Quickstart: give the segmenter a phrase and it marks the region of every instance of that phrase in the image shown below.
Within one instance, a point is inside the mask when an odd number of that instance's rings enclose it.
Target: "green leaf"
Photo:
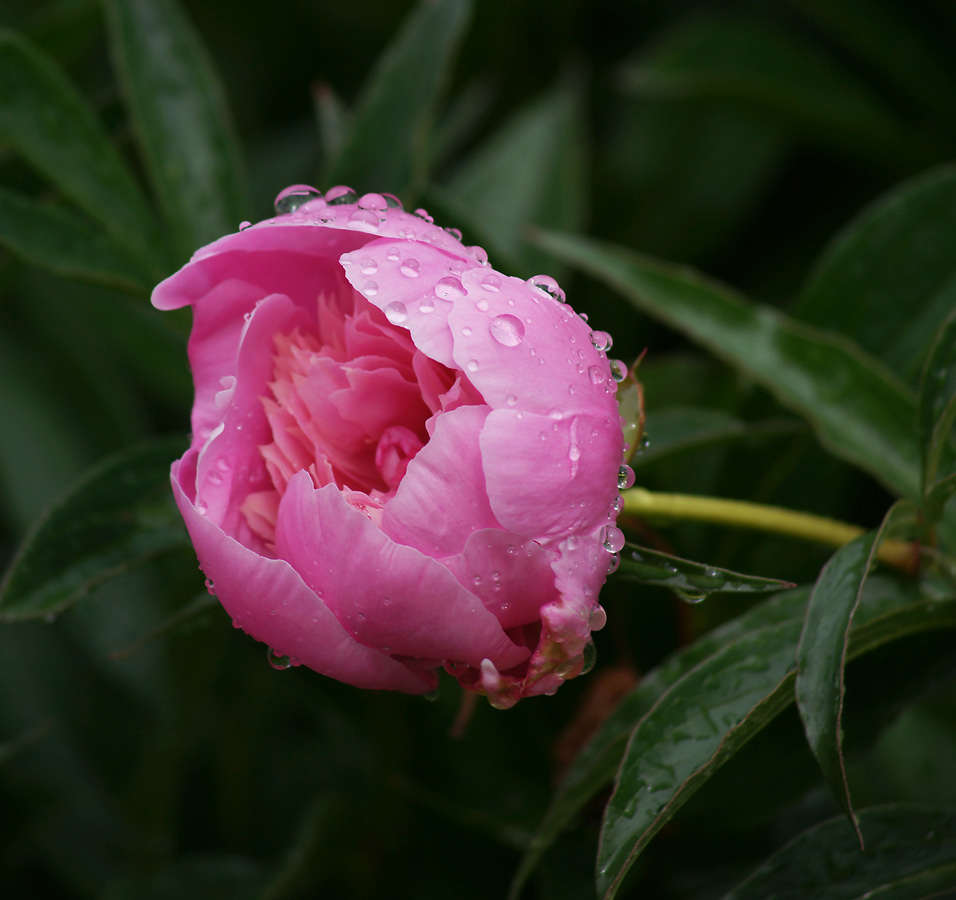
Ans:
[[[860,213],[830,244],[815,267],[794,306],[794,315],[806,322],[852,336],[855,341],[909,380],[918,375],[926,351],[942,322],[956,304],[956,265],[951,248],[956,244],[956,167],[947,165],[899,185]]]
[[[799,633],[799,621],[791,621],[750,632],[705,660],[674,685],[636,726],[620,767],[614,792],[605,811],[597,862],[598,892],[607,898],[613,897],[631,864],[663,825],[722,763],[731,756],[791,702],[795,649]]]
[[[245,192],[245,176],[235,131],[219,79],[197,34],[175,0],[105,0],[114,61],[153,189],[163,211],[179,256],[186,259],[196,248],[238,228],[241,220],[250,214]]]
[[[628,580],[667,587],[689,602],[700,602],[712,593],[723,592],[744,593],[765,592],[795,587],[792,583],[761,577],[744,575],[727,570],[687,560],[651,549],[627,543],[622,551],[618,576]]]
[[[638,308],[686,334],[771,391],[782,404],[805,416],[831,454],[867,471],[893,491],[912,499],[919,494],[919,454],[915,438],[916,402],[910,391],[888,370],[846,338],[797,323],[773,308],[748,302],[728,288],[687,269],[650,260],[632,252],[575,236],[542,232],[536,243],[560,258],[588,272],[624,294]]]
[[[630,464],[635,470],[682,453],[720,445],[750,444],[777,438],[791,438],[805,431],[805,426],[799,421],[780,418],[754,422],[748,422],[719,409],[704,407],[688,407],[680,406],[648,412],[645,433],[647,441],[631,459]]]
[[[148,294],[153,282],[150,272],[129,256],[113,238],[91,226],[89,222],[64,209],[38,203],[31,199],[0,188],[0,244],[28,263],[66,277],[119,288],[139,294]]]
[[[636,725],[619,770],[615,791],[606,809],[598,860],[598,887],[607,899],[613,897],[629,867],[654,835],[713,773],[794,699],[795,657],[801,622],[793,619],[747,633],[707,658],[672,685]],[[907,635],[939,628],[956,628],[956,601],[922,600],[908,603],[864,621],[852,631],[847,657],[854,658]]]
[[[0,136],[87,214],[103,225],[113,238],[153,271],[163,271],[157,227],[154,218],[133,178],[84,99],[51,60],[18,35],[0,29]]]
[[[956,486],[956,458],[951,445],[953,425],[956,420],[956,310],[942,325],[927,357],[922,378],[919,399],[919,418],[920,438],[923,461],[923,482],[924,506],[931,521],[938,517],[943,504]]]
[[[378,62],[349,121],[350,128],[336,161],[325,175],[329,183],[343,182],[367,190],[397,192],[420,189],[428,172],[428,139],[435,117],[436,106],[447,81],[455,53],[463,35],[471,9],[469,0],[433,0],[420,4]]]
[[[956,816],[953,812],[898,804],[863,809],[859,814],[860,826],[866,837],[868,850],[862,853],[842,817],[831,819],[804,832],[780,850],[743,882],[724,896],[721,900],[801,900],[811,897],[815,900],[860,900],[864,897],[882,900],[911,900],[948,895],[956,880]]]
[[[797,652],[798,670],[796,682],[796,700],[809,744],[836,798],[856,828],[842,750],[842,719],[845,689],[845,668],[851,620],[858,604],[877,549],[895,508],[886,515],[882,528],[864,534],[840,548],[823,567],[811,595]]]
[[[575,83],[567,83],[520,110],[462,165],[445,187],[435,194],[451,213],[476,231],[491,253],[510,259],[517,258],[529,224],[547,225],[570,229],[580,227],[584,216],[586,191],[581,175],[585,169],[586,146],[580,123],[580,91]]]
[[[785,622],[798,623],[802,618],[809,590],[802,588],[778,594],[685,647],[643,677],[639,686],[621,702],[574,761],[558,788],[523,858],[509,895],[514,900],[519,896],[521,888],[547,849],[556,839],[562,829],[613,777],[634,724],[646,715],[663,693],[694,667],[749,632]]]
[[[816,141],[834,145],[869,159],[911,162],[925,158],[925,151],[890,109],[822,50],[800,39],[797,34],[751,23],[743,19],[706,16],[682,23],[644,52],[638,62],[625,70],[626,86],[645,95],[689,97],[726,101],[759,111],[776,122]]]
[[[182,439],[165,439],[121,453],[94,468],[40,517],[22,544],[0,584],[0,621],[14,621],[55,614],[70,605],[101,581],[171,549],[189,546],[188,538],[169,489],[169,466],[184,444]]]
[[[254,860],[236,856],[196,857],[177,858],[151,874],[125,878],[113,886],[103,895],[105,900],[260,900],[269,883],[269,874],[261,864]]]

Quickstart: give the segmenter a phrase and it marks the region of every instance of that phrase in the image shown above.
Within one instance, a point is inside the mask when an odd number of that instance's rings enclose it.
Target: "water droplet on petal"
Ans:
[[[357,227],[363,230],[374,231],[378,229],[380,222],[378,215],[374,211],[359,209],[349,215],[348,221],[352,226]]]
[[[466,368],[468,371],[473,373],[477,371],[479,367],[478,361],[474,359],[470,359],[466,364]]]
[[[386,254],[386,258],[391,262],[398,261],[401,255],[399,249],[395,247],[392,247],[387,250]]]
[[[419,311],[426,314],[432,312],[435,307],[434,301],[429,297],[424,297],[419,303]]]
[[[462,233],[459,229],[451,227],[447,227],[443,229],[447,233],[457,241],[462,241]]]
[[[364,257],[359,263],[362,273],[366,275],[373,275],[378,269],[378,264],[372,257]]]
[[[385,197],[377,193],[367,193],[358,199],[358,205],[360,209],[376,211],[384,211],[388,205]]]
[[[408,317],[408,313],[405,304],[399,301],[395,301],[388,304],[384,310],[386,316],[392,324],[400,325],[406,321]]]
[[[239,224],[239,231],[243,231],[251,227],[252,223],[249,221],[244,221]]]
[[[293,664],[290,657],[278,653],[271,648],[267,649],[267,658],[269,663],[274,669],[283,670],[290,668]]]
[[[589,641],[585,646],[583,650],[583,665],[580,674],[583,675],[589,673],[595,666],[597,658],[597,652],[593,641]]]
[[[515,395],[509,395],[506,399],[507,405],[512,407],[517,404],[517,399]]]
[[[434,218],[423,208],[419,208],[414,211],[414,215],[424,220],[430,224],[434,224]]]
[[[608,552],[613,553],[617,553],[621,551],[625,544],[625,537],[622,531],[614,525],[607,525],[604,530],[603,535],[603,545]]]
[[[487,265],[488,261],[488,253],[484,248],[478,245],[474,245],[466,248],[480,265]]]
[[[591,382],[596,385],[604,384],[607,379],[607,375],[606,370],[602,367],[597,365],[593,365],[588,368],[588,374]]]
[[[282,190],[276,197],[274,203],[274,208],[277,215],[282,215],[291,213],[310,201],[323,196],[319,190],[309,185],[293,185]]]
[[[336,186],[326,191],[325,197],[326,201],[329,205],[345,205],[354,203],[357,198],[357,193],[351,188],[347,186]]]
[[[378,293],[378,284],[374,281],[368,281],[363,285],[362,292],[365,295],[369,297],[374,296]]]
[[[575,461],[579,460],[581,456],[581,452],[580,447],[576,444],[572,443],[569,448],[569,458],[571,461]]]
[[[618,383],[623,382],[627,376],[627,366],[620,360],[615,359],[608,362],[613,380]]]
[[[462,283],[458,278],[451,276],[442,277],[436,284],[435,289],[435,294],[440,298],[454,301],[455,300],[466,295],[466,291]]]
[[[617,571],[621,563],[621,557],[620,553],[612,553],[609,565],[607,574],[612,574]]]
[[[622,496],[617,495],[613,501],[611,509],[614,514],[619,514],[623,510],[624,506],[624,500]]]
[[[206,501],[201,499],[197,499],[195,506],[200,515],[206,516],[208,512],[208,505]]]
[[[490,334],[499,344],[510,347],[517,346],[523,340],[525,332],[524,324],[516,316],[506,314],[495,317],[489,325]]]
[[[402,261],[400,268],[402,274],[407,277],[418,277],[420,273],[420,263],[411,257]]]
[[[560,287],[555,279],[550,276],[544,275],[538,275],[527,280],[528,284],[539,289],[560,302],[564,303],[566,299],[566,294]]]
[[[606,612],[602,606],[598,605],[591,613],[589,621],[589,629],[592,631],[597,631],[601,630],[606,626],[607,620],[607,616]]]
[[[483,289],[489,292],[499,292],[501,285],[501,278],[496,274],[492,273],[483,277],[480,284]]]
[[[625,464],[619,468],[618,477],[618,489],[627,489],[633,486],[635,479],[635,475],[633,469],[629,466]]]
[[[613,342],[611,336],[607,332],[601,331],[592,331],[590,335],[591,342],[595,349],[602,351],[606,351],[611,348]]]

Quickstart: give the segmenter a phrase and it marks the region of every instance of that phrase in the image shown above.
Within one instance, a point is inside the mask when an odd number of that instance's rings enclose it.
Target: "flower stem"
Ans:
[[[633,488],[622,492],[625,503],[623,512],[650,518],[661,518],[709,522],[777,533],[834,546],[842,546],[865,532],[863,528],[826,517],[755,503],[717,498],[667,493],[656,493],[640,488]],[[881,562],[908,571],[914,570],[915,554],[913,545],[905,541],[886,539],[879,548],[876,556]]]

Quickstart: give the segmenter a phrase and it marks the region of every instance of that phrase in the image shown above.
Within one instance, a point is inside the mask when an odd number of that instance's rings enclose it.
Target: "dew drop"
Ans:
[[[622,531],[614,525],[607,525],[604,530],[603,535],[603,545],[606,550],[611,553],[619,553],[623,548],[625,544],[625,537]]]
[[[294,664],[289,656],[280,654],[271,648],[267,649],[267,658],[269,663],[275,670],[284,670],[289,668]]]
[[[387,260],[394,262],[399,260],[401,254],[400,253],[399,249],[395,247],[392,247],[387,250],[386,255]]]
[[[481,312],[486,312],[489,308],[489,304],[487,300],[482,298],[476,301],[476,308]]]
[[[613,342],[611,337],[607,332],[601,331],[591,331],[590,338],[592,344],[597,350],[606,351],[611,348]]]
[[[420,263],[411,257],[402,261],[400,268],[400,272],[405,276],[411,278],[418,277],[420,273]]]
[[[483,277],[480,284],[482,288],[486,291],[495,293],[499,291],[501,286],[501,278],[496,274],[492,273]]]
[[[617,495],[613,501],[611,509],[613,514],[619,514],[623,510],[624,506],[624,501],[623,496]]]
[[[492,338],[501,345],[510,347],[517,346],[524,339],[525,328],[520,319],[512,315],[506,314],[495,317],[491,322],[489,328]]]
[[[393,324],[399,325],[404,323],[408,317],[408,313],[405,304],[400,301],[393,301],[386,306],[384,310],[387,319]]]
[[[365,275],[371,275],[376,273],[378,269],[378,264],[372,257],[365,257],[361,259],[359,264],[362,272]]]
[[[378,293],[378,284],[374,281],[368,281],[363,286],[362,293],[369,297],[374,296]]]
[[[433,300],[429,297],[424,297],[419,303],[418,307],[419,311],[426,314],[434,311],[435,305]]]
[[[569,448],[568,456],[571,461],[576,461],[580,459],[581,455],[581,451],[580,447],[576,444],[572,443]]]
[[[624,463],[619,469],[618,476],[618,489],[627,489],[633,486],[635,479],[635,475],[633,469]]]
[[[420,695],[427,701],[432,702],[436,702],[439,697],[440,692],[437,688],[433,691]]]
[[[606,370],[600,366],[596,365],[593,365],[588,368],[588,374],[591,382],[596,385],[602,385],[607,379]]]
[[[537,275],[527,280],[528,285],[535,287],[562,303],[566,301],[566,294],[560,287],[555,279],[550,276],[544,275]]]
[[[459,229],[451,227],[447,227],[443,229],[447,233],[457,241],[462,241],[462,233]]]
[[[580,674],[583,675],[589,673],[595,666],[597,658],[597,652],[593,641],[589,641],[585,646],[583,650],[583,665]]]
[[[591,613],[589,621],[589,629],[592,631],[600,631],[607,625],[607,615],[605,610],[602,606],[598,605]]]
[[[322,196],[320,191],[310,185],[293,185],[282,190],[276,197],[274,203],[274,208],[277,215],[282,215],[294,212],[306,203]]]
[[[472,329],[470,325],[466,325],[461,328],[462,335],[467,337],[472,334]]]
[[[517,403],[517,397],[513,394],[506,397],[506,404],[511,407],[514,407]]]
[[[448,674],[454,677],[458,677],[468,671],[469,667],[467,663],[458,661],[446,660],[443,663],[445,670]]]
[[[359,209],[349,215],[348,222],[357,227],[363,230],[377,230],[381,221],[374,211]]]
[[[239,224],[239,231],[243,231],[251,227],[252,223],[249,221],[244,221]]]
[[[454,301],[454,300],[466,295],[466,290],[458,278],[451,276],[442,277],[436,284],[435,289],[435,294],[440,298]]]
[[[477,371],[479,367],[478,361],[474,359],[470,359],[466,364],[466,368],[468,371],[473,373]]]
[[[423,208],[419,208],[414,211],[414,215],[422,219],[430,224],[434,224],[434,218],[428,214],[427,210]]]
[[[473,257],[477,261],[479,265],[488,265],[488,253],[484,248],[478,245],[474,245],[467,248]]]
[[[607,574],[612,574],[617,571],[621,563],[621,554],[616,552],[611,555]]]
[[[345,205],[354,203],[357,198],[357,194],[351,187],[339,185],[327,190],[325,196],[326,202],[330,205]]]
[[[197,499],[195,506],[200,515],[206,516],[208,512],[208,505],[206,501],[201,499]]]
[[[367,193],[358,199],[358,205],[360,209],[376,211],[384,211],[388,205],[385,197],[377,193]]]
[[[673,588],[674,592],[682,601],[692,604],[696,604],[704,600],[709,596],[709,592],[703,590],[688,588]]]
[[[211,595],[215,596],[214,581],[213,583],[212,579],[207,577],[204,582],[208,593]]]
[[[621,360],[609,360],[609,364],[612,378],[615,382],[620,383],[624,381],[627,376],[627,367]]]

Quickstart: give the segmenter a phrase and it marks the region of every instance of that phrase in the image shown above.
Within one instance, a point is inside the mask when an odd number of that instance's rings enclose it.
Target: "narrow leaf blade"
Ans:
[[[59,613],[104,579],[172,549],[189,546],[189,541],[169,488],[169,466],[182,447],[182,439],[167,439],[129,450],[95,467],[41,516],[23,542],[0,584],[0,621],[16,621]]]
[[[27,263],[69,278],[115,287],[141,294],[147,294],[152,283],[149,271],[135,261],[105,233],[90,227],[90,223],[64,209],[44,205],[0,187],[0,243]]]
[[[627,544],[621,552],[621,561],[617,575],[625,579],[647,584],[653,584],[669,588],[688,600],[698,601],[713,593],[722,592],[745,593],[765,592],[795,587],[791,583],[774,579],[746,575],[684,559],[637,545]]]
[[[951,888],[956,882],[956,816],[953,812],[893,804],[862,810],[859,815],[860,826],[866,836],[868,851],[863,854],[841,817],[831,819],[804,832],[779,851],[743,882],[724,896],[721,900],[764,900],[770,896],[780,900],[796,900],[813,896],[816,900],[860,900],[863,896],[888,900],[910,900],[932,896],[936,887]]]
[[[919,492],[919,453],[915,438],[916,402],[910,391],[892,373],[844,337],[801,325],[770,307],[747,302],[727,288],[686,269],[647,259],[629,251],[576,236],[545,233],[538,235],[538,245],[621,291],[636,307],[686,334],[775,394],[781,403],[802,415],[814,427],[821,441],[833,455],[862,468],[901,496],[916,498]]]
[[[155,268],[162,265],[157,249],[160,245],[155,220],[132,176],[84,99],[54,63],[20,36],[0,29],[0,136],[40,172],[138,258]]]
[[[929,513],[942,509],[938,499],[946,500],[948,486],[944,482],[956,473],[956,457],[951,446],[953,425],[956,420],[956,312],[952,312],[942,325],[930,350],[924,368],[919,398],[919,417],[920,439],[923,461],[923,490],[925,499],[929,501],[931,493],[938,492],[941,496],[933,503],[924,503]],[[943,490],[939,490],[940,482],[944,484]]]
[[[236,229],[249,210],[245,192],[245,176],[235,131],[222,87],[200,39],[175,0],[106,0],[114,60],[152,186],[164,213],[180,257],[186,258],[198,247]]]
[[[438,0],[421,3],[379,61],[349,121],[350,128],[335,162],[325,176],[330,183],[344,182],[366,190],[400,192],[413,185],[420,187],[428,168],[428,135],[435,117],[435,111],[471,10],[470,0]]]

